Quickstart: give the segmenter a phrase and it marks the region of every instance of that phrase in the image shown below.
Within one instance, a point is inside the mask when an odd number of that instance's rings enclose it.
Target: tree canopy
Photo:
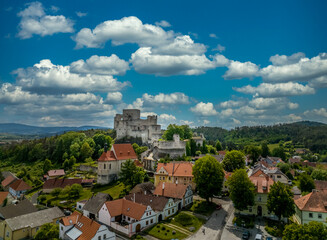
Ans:
[[[307,224],[301,225],[300,225],[296,223],[293,223],[286,226],[283,232],[283,240],[321,240],[326,239],[327,233],[327,228],[323,223],[314,221],[312,221]]]
[[[143,182],[146,174],[144,170],[144,169],[141,168],[136,166],[133,161],[129,159],[130,160],[128,160],[122,164],[120,175],[121,180],[123,181],[125,185],[129,185],[132,187],[133,187],[138,184]]]
[[[274,213],[279,219],[280,220],[282,216],[287,218],[291,216],[295,213],[295,206],[293,198],[293,195],[290,189],[282,183],[278,181],[279,182],[276,182],[271,186],[270,191],[268,194],[267,206],[269,211]]]
[[[167,129],[164,133],[162,137],[163,139],[168,140],[173,140],[173,135],[175,134],[179,134],[181,140],[188,139],[192,138],[193,133],[188,125],[181,125],[181,126],[174,124],[170,124],[167,128]]]
[[[238,169],[245,168],[245,158],[244,154],[240,151],[234,150],[231,151],[226,153],[226,154],[222,162],[223,167],[226,171],[231,172]]]
[[[209,155],[205,155],[207,156],[201,158],[196,161],[193,170],[194,182],[196,183],[198,191],[199,191],[199,195],[209,201],[209,198],[219,194],[221,192],[223,183],[224,175],[223,169],[220,163],[213,157]]]
[[[241,211],[247,209],[249,205],[250,206],[254,206],[255,191],[255,187],[254,185],[249,178],[247,174],[245,169],[238,169],[231,175],[227,181],[227,183],[229,190],[230,194],[230,198],[233,202],[235,208]]]
[[[43,225],[42,225],[40,229],[37,232],[34,239],[37,240],[42,240],[46,239],[53,240],[59,240],[59,226],[52,223],[47,223]]]
[[[300,184],[300,188],[301,192],[310,192],[315,188],[314,181],[308,174],[304,173],[299,176]]]

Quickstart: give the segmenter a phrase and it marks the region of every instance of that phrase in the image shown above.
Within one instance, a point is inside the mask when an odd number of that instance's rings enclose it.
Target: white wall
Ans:
[[[101,239],[104,240],[115,240],[116,238],[116,234],[113,232],[109,231],[108,227],[107,227],[103,225],[101,225],[95,236],[91,239],[94,240],[98,240],[98,237],[101,236]],[[106,238],[104,238],[104,235],[106,235]]]

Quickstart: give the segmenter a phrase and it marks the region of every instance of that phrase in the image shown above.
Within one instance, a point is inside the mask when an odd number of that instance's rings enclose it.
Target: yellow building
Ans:
[[[193,190],[195,189],[196,185],[193,181],[193,176],[192,172],[193,164],[189,162],[172,162],[168,163],[158,163],[157,170],[155,174],[154,173],[155,181],[154,183],[156,187],[160,182],[176,183],[186,185],[191,185]]]
[[[65,216],[62,212],[58,207],[48,209],[39,211],[23,215],[7,219],[1,222],[0,223],[0,239],[7,240],[16,240],[28,238],[33,238],[38,230],[39,230],[41,226],[47,223],[51,223],[58,224],[60,219]]]

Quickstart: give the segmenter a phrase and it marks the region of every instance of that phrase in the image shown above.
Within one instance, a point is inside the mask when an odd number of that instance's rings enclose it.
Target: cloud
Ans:
[[[175,121],[176,119],[176,117],[170,114],[162,114],[160,115],[159,116],[159,121],[169,121],[167,122]]]
[[[222,108],[232,108],[244,106],[246,103],[246,101],[241,101],[227,100],[229,101],[222,102],[218,105]]]
[[[226,50],[226,47],[219,44],[215,47],[217,48],[213,48],[212,51],[217,51],[222,52]]]
[[[204,126],[205,125],[211,124],[210,123],[210,121],[205,119],[203,121]]]
[[[33,2],[26,5],[29,6],[17,14],[21,19],[19,25],[19,29],[18,36],[23,39],[31,38],[34,34],[37,35],[44,36],[48,35],[52,35],[56,33],[70,33],[74,32],[73,25],[74,25],[73,21],[69,19],[62,15],[55,15],[57,16],[50,15],[46,15],[43,8],[42,3],[38,2]]]
[[[162,20],[160,22],[156,22],[154,23],[158,26],[165,27],[171,27],[171,25],[168,21]]]
[[[206,70],[213,69],[216,67],[216,63],[210,60],[204,55],[182,55],[180,56],[162,55],[153,54],[153,53],[150,47],[139,48],[135,53],[133,53],[131,58],[131,62],[135,70],[140,73],[145,74],[154,74],[160,76],[183,75],[197,75],[205,73]]]
[[[309,81],[313,79],[327,75],[327,53],[322,53],[317,56],[310,59],[308,58],[301,57],[296,58],[295,63],[291,64],[283,65],[280,66],[270,65],[260,70],[260,74],[264,81],[273,82],[278,82],[301,81]]]
[[[208,35],[210,36],[208,37],[217,39],[219,38],[215,35],[217,34],[212,33]]]
[[[32,94],[28,92],[23,91],[21,86],[15,86],[9,83],[3,83],[0,89],[0,104],[8,104],[8,105],[25,103],[28,102],[34,102],[38,100],[38,96],[36,94]]]
[[[287,83],[277,83],[279,84],[262,83],[256,87],[249,85],[239,88],[232,88],[236,91],[241,92],[247,94],[251,94],[255,96],[266,97],[273,97],[292,96],[303,95],[314,94],[316,90],[312,88],[307,85],[303,85],[298,83],[289,82]]]
[[[76,42],[76,47],[79,48],[85,47],[90,48],[98,48],[103,47],[106,42],[110,40],[113,45],[121,45],[127,43],[135,43],[141,46],[155,46],[161,45],[165,43],[173,38],[175,34],[171,31],[165,32],[161,27],[149,24],[143,24],[141,20],[133,16],[125,17],[119,20],[112,20],[106,21],[98,25],[92,30],[88,28],[84,28],[80,30],[77,34],[74,39]]]
[[[87,16],[87,13],[83,13],[83,12],[78,11],[77,10],[76,15],[81,18]]]
[[[55,6],[52,5],[51,8],[50,8],[53,13],[55,13],[59,11],[61,9],[59,7]]]
[[[128,82],[123,83],[119,82],[111,76],[107,75],[97,75],[90,73],[91,74],[82,75],[71,73],[69,66],[55,65],[48,59],[44,59],[39,63],[25,69],[20,68],[12,72],[17,75],[17,83],[25,89],[34,92],[62,93],[73,92],[83,92],[92,91],[105,92],[118,91],[131,84]]]
[[[254,98],[249,102],[249,106],[253,107],[256,109],[268,109],[281,110],[286,108],[290,109],[294,109],[298,108],[298,104],[296,103],[288,102],[290,101],[286,98]]]
[[[323,76],[320,77],[316,78],[315,78],[309,81],[308,85],[313,88],[327,88],[327,75]]]
[[[242,63],[243,62],[235,61],[231,60],[229,66],[228,64],[228,69],[223,76],[223,78],[229,80],[234,79],[251,78],[254,76],[256,76],[259,70],[259,68],[257,65],[250,62],[246,62]]]
[[[109,57],[105,56],[100,56],[94,55],[85,61],[83,60],[79,60],[74,62],[70,64],[70,73],[87,74],[112,75],[124,75],[129,68],[129,63],[121,59],[117,56],[117,55],[113,54]]]
[[[327,120],[327,112],[326,108],[319,108],[321,109],[317,109],[309,110],[304,112],[304,115],[308,117],[319,117],[325,119],[323,120]]]
[[[305,54],[301,52],[297,52],[299,53],[295,53],[290,56],[283,55],[279,55],[277,54],[273,56],[271,56],[269,60],[271,61],[273,65],[278,66],[288,65],[298,63],[301,59],[305,57]]]
[[[210,102],[207,103],[201,102],[199,103],[190,109],[192,112],[198,115],[203,116],[213,116],[218,114],[216,110],[214,108],[213,104]]]
[[[110,92],[112,93],[108,93],[104,102],[110,104],[120,103],[122,101],[122,97],[123,97],[122,93],[118,92]]]

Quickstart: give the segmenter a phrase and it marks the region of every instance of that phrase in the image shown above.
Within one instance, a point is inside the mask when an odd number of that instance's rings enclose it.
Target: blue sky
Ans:
[[[187,124],[194,126],[217,126],[227,128],[248,125],[261,125],[308,120],[327,123],[327,60],[326,1],[124,1],[38,1],[34,2],[1,0],[0,5],[0,67],[0,123],[12,122],[43,126],[69,126],[92,125],[113,127],[113,116],[126,108],[140,108],[143,114],[158,114],[159,122],[165,127],[168,123]]]

